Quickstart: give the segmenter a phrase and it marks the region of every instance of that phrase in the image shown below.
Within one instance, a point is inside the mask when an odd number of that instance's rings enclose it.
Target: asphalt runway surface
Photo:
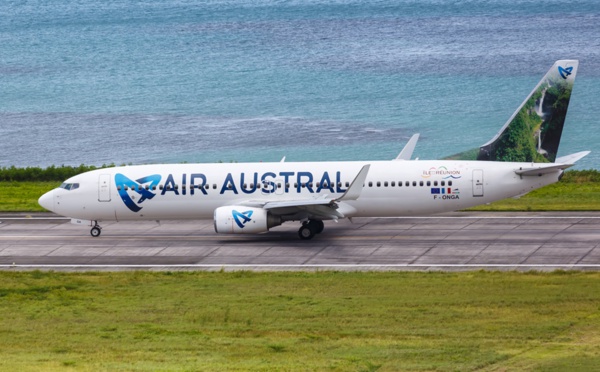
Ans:
[[[0,215],[0,268],[7,270],[49,269],[54,270],[113,270],[136,269],[159,270],[405,270],[556,270],[600,270],[600,213],[593,212],[543,213],[473,213],[459,212],[435,217],[379,218],[357,218],[338,222],[326,221],[324,232],[309,241],[299,240],[297,233],[300,223],[287,223],[261,235],[219,235],[214,232],[212,221],[110,222],[101,224],[103,229],[100,237],[90,237],[90,227],[70,224],[70,220],[47,214],[21,215]]]

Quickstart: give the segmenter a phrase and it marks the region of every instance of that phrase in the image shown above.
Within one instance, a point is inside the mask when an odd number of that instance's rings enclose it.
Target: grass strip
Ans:
[[[304,273],[198,272],[161,272],[63,273],[35,272],[0,272],[0,330],[1,370],[108,370],[232,370],[435,371],[575,370],[590,371],[600,365],[600,273],[570,272],[538,273],[492,272],[444,273],[363,273],[329,272]]]
[[[0,212],[42,212],[47,211],[39,205],[37,201],[44,193],[60,186],[61,182],[19,182],[13,181],[11,182],[0,182]]]

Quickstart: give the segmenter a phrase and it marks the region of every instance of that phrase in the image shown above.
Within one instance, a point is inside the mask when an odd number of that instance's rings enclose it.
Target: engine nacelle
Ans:
[[[216,233],[231,234],[252,234],[266,232],[272,227],[280,225],[282,222],[280,216],[274,216],[267,211],[261,208],[257,208],[241,206],[227,206],[217,208],[214,212],[214,225]]]

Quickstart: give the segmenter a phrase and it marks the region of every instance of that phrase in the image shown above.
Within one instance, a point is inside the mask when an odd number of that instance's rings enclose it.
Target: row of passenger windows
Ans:
[[[452,180],[448,181],[411,181],[386,181],[368,182],[368,187],[403,187],[432,186],[452,186]],[[321,184],[319,182],[315,183],[311,182],[309,183],[302,183],[299,187],[304,188],[308,187],[313,188],[313,187],[320,188]],[[211,185],[207,184],[202,186],[196,185],[189,186],[189,189],[199,189],[202,187],[207,190],[211,188]],[[166,190],[179,189],[179,185],[172,186],[168,185],[165,187],[161,184],[158,189],[162,190],[166,188]],[[157,186],[153,186],[150,188],[147,184],[146,186],[138,185],[137,190],[145,189],[146,190],[156,190]],[[269,183],[259,184],[256,185],[256,189],[271,187]],[[245,189],[254,189],[255,185],[253,183],[249,184],[245,184],[241,187]],[[135,190],[136,187],[123,186],[125,190]],[[330,184],[323,183],[322,188],[329,188]],[[281,188],[283,184],[277,183],[277,188]],[[291,184],[286,182],[286,188],[290,188]],[[298,189],[298,183],[294,183],[293,187]],[[217,185],[213,184],[211,189],[217,189]],[[350,183],[346,181],[345,188],[349,187]],[[181,188],[184,190],[188,188],[185,184]],[[342,187],[342,183],[338,182],[337,187]],[[230,184],[227,188],[232,190],[233,186]],[[122,187],[118,185],[118,190],[122,190]],[[331,184],[331,188],[337,185]],[[72,185],[77,185],[76,189],[79,185],[77,184]]]
[[[440,181],[438,184],[438,181],[403,181],[398,181],[397,185],[395,181],[388,182],[388,181],[381,182],[379,181],[375,183],[371,182],[367,183],[369,187],[374,187],[375,184],[377,188],[378,187],[389,187],[387,186],[394,187],[409,187],[412,185],[413,187],[420,186],[448,186],[452,186],[452,181],[445,182],[447,181]]]

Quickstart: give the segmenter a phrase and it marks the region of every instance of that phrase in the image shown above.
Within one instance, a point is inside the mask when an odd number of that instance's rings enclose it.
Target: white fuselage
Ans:
[[[462,209],[526,193],[557,181],[562,171],[553,172],[537,176],[520,176],[514,171],[534,165],[530,163],[437,160],[436,161],[382,161],[279,163],[186,164],[129,166],[96,170],[73,177],[65,182],[79,186],[70,190],[60,187],[40,197],[40,204],[58,214],[78,219],[102,221],[184,219],[211,219],[216,208],[224,206],[270,201],[294,201],[321,198],[336,198],[342,196],[363,166],[370,163],[370,168],[359,198],[340,203],[338,211],[345,217],[385,217],[415,215],[426,215]]]

